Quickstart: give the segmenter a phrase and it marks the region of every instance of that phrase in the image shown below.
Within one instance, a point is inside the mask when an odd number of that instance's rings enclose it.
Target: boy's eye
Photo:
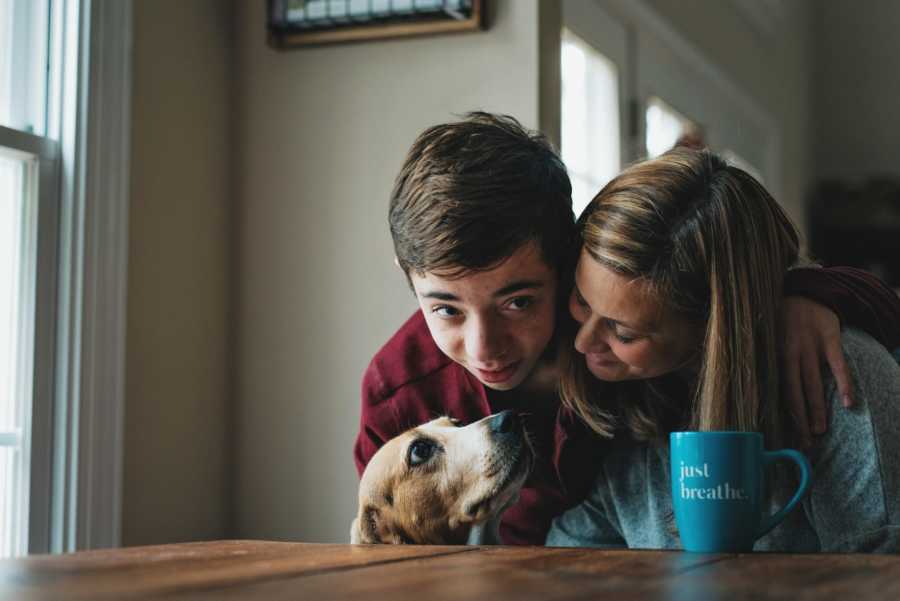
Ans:
[[[441,317],[449,318],[450,317],[454,317],[460,314],[459,310],[451,306],[445,305],[441,305],[432,308],[432,312],[436,314]]]
[[[530,306],[533,302],[533,297],[527,296],[522,296],[520,297],[516,297],[510,300],[507,305],[510,308],[516,310],[522,310]]]

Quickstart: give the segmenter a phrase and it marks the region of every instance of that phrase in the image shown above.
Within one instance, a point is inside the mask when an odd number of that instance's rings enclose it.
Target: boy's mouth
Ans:
[[[473,370],[481,381],[495,384],[504,382],[510,379],[516,372],[521,362],[517,361],[502,368],[495,370],[485,370],[473,367]]]

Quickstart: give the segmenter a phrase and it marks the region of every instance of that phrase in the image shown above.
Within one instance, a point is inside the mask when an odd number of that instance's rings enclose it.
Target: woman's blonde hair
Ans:
[[[757,180],[709,151],[677,148],[657,158],[633,165],[604,187],[577,221],[585,252],[598,263],[628,278],[641,280],[645,290],[667,310],[693,321],[704,333],[695,388],[674,398],[668,387],[678,384],[671,374],[657,379],[611,385],[596,381],[586,369],[584,357],[573,350],[572,331],[563,345],[561,392],[565,402],[599,434],[610,437],[621,426],[638,440],[661,440],[672,429],[758,431],[764,433],[769,449],[783,446],[786,420],[781,407],[776,337],[784,274],[799,258],[799,236],[789,217]],[[692,400],[687,407],[683,401],[684,394]]]

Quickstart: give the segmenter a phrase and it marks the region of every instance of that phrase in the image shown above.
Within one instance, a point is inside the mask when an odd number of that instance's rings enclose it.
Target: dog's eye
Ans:
[[[461,427],[462,423],[461,420],[455,418],[449,417],[451,418],[448,418],[452,425],[456,427]]]
[[[408,453],[408,462],[411,467],[419,465],[430,460],[436,450],[436,446],[433,442],[426,440],[416,440],[409,446]]]

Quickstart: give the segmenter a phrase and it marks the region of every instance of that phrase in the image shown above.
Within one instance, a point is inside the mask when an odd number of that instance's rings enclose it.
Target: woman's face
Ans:
[[[653,378],[672,372],[694,368],[703,335],[703,328],[665,308],[661,302],[646,292],[646,285],[639,280],[631,280],[598,263],[586,251],[582,251],[576,270],[575,283],[569,302],[570,313],[581,325],[575,340],[575,349],[584,355],[589,371],[600,380],[617,381]]]

